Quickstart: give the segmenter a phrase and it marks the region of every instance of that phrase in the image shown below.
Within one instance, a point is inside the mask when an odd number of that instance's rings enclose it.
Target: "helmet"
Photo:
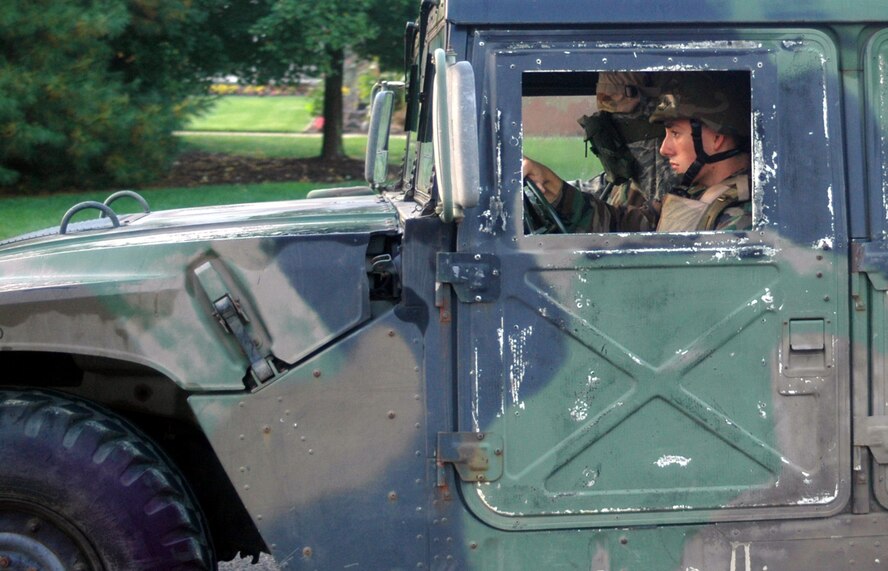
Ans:
[[[663,87],[658,104],[650,118],[651,122],[663,122],[673,119],[696,119],[714,131],[733,136],[739,144],[749,139],[749,120],[750,114],[748,77],[745,73],[729,72],[688,72],[673,75]]]
[[[661,87],[672,73],[666,72],[639,72],[617,71],[603,71],[598,73],[598,78],[596,86],[596,94],[598,110],[618,114],[629,114],[638,110],[647,118],[655,105],[661,92]]]
[[[681,183],[681,187],[691,187],[704,165],[726,160],[748,150],[749,140],[750,95],[748,75],[736,72],[688,72],[672,76],[664,86],[657,106],[650,118],[650,122],[665,122],[671,119],[689,119],[691,126],[691,131],[696,158],[684,173]],[[712,155],[706,154],[702,140],[702,124],[714,131],[731,136],[735,144],[734,148]]]

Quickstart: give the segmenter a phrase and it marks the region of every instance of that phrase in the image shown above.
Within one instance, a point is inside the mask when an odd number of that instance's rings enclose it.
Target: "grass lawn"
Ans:
[[[587,157],[584,148],[585,143],[578,137],[527,137],[524,141],[523,153],[530,158],[549,167],[562,178],[568,180],[587,180],[599,174],[603,169],[597,157],[590,152]]]
[[[148,201],[154,211],[183,207],[294,199],[303,198],[310,189],[351,185],[348,183],[317,184],[311,183],[264,183],[266,184],[209,186],[194,188],[143,189],[139,191]],[[320,135],[300,136],[242,136],[185,134],[181,137],[184,149],[234,154],[262,158],[306,158],[320,154],[321,140]],[[67,209],[79,202],[87,200],[103,201],[112,191],[70,193],[25,197],[0,197],[0,239],[48,227],[57,226]],[[591,178],[602,170],[595,156],[584,157],[583,142],[573,138],[529,138],[524,141],[524,154],[546,165],[567,180]],[[363,159],[367,136],[350,136],[345,138],[346,154],[357,159]],[[400,162],[404,151],[405,140],[404,136],[394,136],[391,141],[390,162],[396,164]],[[138,207],[134,201],[123,199],[113,207],[122,213],[138,211]],[[79,219],[97,216],[97,212],[87,211],[75,217]],[[280,98],[254,98],[268,101]]]
[[[180,138],[183,144],[183,149],[219,153],[225,153],[262,158],[305,158],[318,156],[321,149],[321,139],[319,135],[309,135],[296,137],[183,134]],[[598,158],[591,154],[586,158],[582,141],[577,138],[548,137],[544,138],[529,138],[524,141],[524,154],[548,166],[557,173],[568,179],[590,178],[602,171]],[[345,136],[344,143],[346,152],[350,157],[363,160],[365,152],[367,136],[363,135]],[[390,164],[401,164],[406,140],[402,134],[390,137]]]
[[[249,185],[225,185],[188,188],[144,189],[137,191],[144,196],[154,211],[184,207],[294,199],[303,198],[311,189],[362,184],[362,180],[349,183],[269,183]],[[93,191],[22,197],[0,197],[0,240],[23,233],[58,225],[66,210],[78,202],[89,200],[103,201],[113,191]],[[183,149],[236,154],[261,158],[307,158],[319,155],[321,147],[320,135],[292,137],[268,136],[182,135]],[[345,138],[346,153],[353,158],[363,159],[367,136],[355,136]],[[391,139],[391,163],[399,163],[404,152],[405,138],[397,135]],[[135,201],[122,199],[114,205],[114,210],[123,213],[138,211]],[[76,221],[97,216],[97,212],[87,211],[75,216]]]
[[[245,131],[268,132],[302,132],[308,125],[312,118],[307,109],[309,98],[302,96],[224,96],[218,98],[208,112],[191,120],[185,130],[208,131]]]
[[[250,185],[225,185],[188,188],[144,189],[139,191],[148,201],[154,211],[183,207],[294,199],[303,198],[310,189],[338,186],[346,186],[350,184],[276,183]],[[23,233],[57,225],[68,208],[79,202],[87,200],[103,201],[112,191],[77,192],[27,197],[0,197],[0,240]],[[320,151],[320,137],[274,137],[186,135],[182,137],[185,149],[222,152],[259,157],[278,157],[301,158],[316,156]],[[571,139],[540,138],[526,140],[524,153],[548,166],[566,179],[590,178],[602,170],[595,156],[583,157],[582,142]],[[355,158],[363,158],[366,141],[365,135],[345,138],[346,153]],[[400,162],[405,142],[404,136],[392,137],[390,158],[393,163]],[[134,201],[122,199],[113,207],[121,213],[139,210]],[[82,219],[94,215],[93,211],[86,211],[76,219]]]
[[[303,130],[311,118],[306,108],[308,101],[307,97],[291,96],[262,97],[258,96],[230,96],[218,98],[209,112],[193,120],[187,128],[195,130],[228,131],[298,132]],[[226,185],[189,188],[144,189],[139,191],[148,201],[153,211],[184,207],[303,198],[309,190],[346,184],[285,183],[267,183],[251,185]],[[32,196],[0,197],[0,239],[57,225],[66,211],[75,204],[87,200],[103,201],[112,191],[96,191]],[[250,137],[200,136],[182,136],[183,150],[201,150],[259,157],[281,157],[306,158],[319,155],[321,147],[320,135],[301,137]],[[347,153],[356,158],[363,158],[366,136],[356,140],[346,140]],[[113,206],[115,210],[122,213],[138,211],[135,201],[122,199]],[[75,219],[84,219],[99,214],[89,210],[77,215]]]
[[[311,189],[356,185],[361,183],[331,183],[323,184],[295,183],[269,183],[249,185],[226,185],[183,188],[145,189],[138,191],[148,202],[152,210],[161,210],[197,206],[298,199],[304,198]],[[93,191],[76,193],[64,193],[40,196],[0,198],[0,240],[19,234],[59,225],[64,213],[74,204],[88,200],[103,201],[112,191]],[[117,213],[139,212],[139,208],[135,200],[122,198],[112,206]],[[87,210],[75,216],[74,220],[84,220],[99,215],[97,210]]]

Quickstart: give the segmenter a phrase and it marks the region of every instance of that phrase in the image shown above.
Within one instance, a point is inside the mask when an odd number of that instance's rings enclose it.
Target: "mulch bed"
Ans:
[[[152,185],[158,187],[190,187],[221,184],[249,184],[265,182],[335,182],[363,180],[363,161],[352,159],[329,161],[317,158],[305,159],[279,158],[257,158],[225,154],[194,151],[185,153],[178,157],[168,176]]]

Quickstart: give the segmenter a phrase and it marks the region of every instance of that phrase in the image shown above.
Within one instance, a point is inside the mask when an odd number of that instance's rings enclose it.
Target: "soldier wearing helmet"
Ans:
[[[650,123],[649,119],[657,104],[663,82],[670,76],[667,72],[602,71],[598,73],[596,88],[597,111],[590,115],[584,115],[577,120],[585,132],[585,142],[602,164],[603,172],[588,181],[580,180],[570,183],[584,192],[591,193],[614,206],[639,206],[652,199],[659,199],[678,182],[667,161],[658,151],[662,139],[663,127]],[[531,158],[523,157],[528,168],[535,164]]]
[[[678,182],[670,168],[667,160],[658,153],[663,131],[659,125],[651,124],[649,119],[657,104],[663,83],[670,75],[664,72],[599,72],[596,87],[597,112],[589,116],[584,115],[578,121],[584,130],[589,147],[601,162],[605,172],[582,186],[582,190],[593,193],[612,205],[640,205],[653,198],[659,199]]]
[[[749,156],[748,150],[749,92],[743,81],[725,73],[689,72],[672,76],[663,88],[657,107],[651,116],[651,121],[665,125],[665,137],[659,152],[667,158],[673,171],[682,177],[682,184],[666,195],[662,202],[652,201],[640,206],[615,206],[581,192],[538,163],[525,162],[523,173],[541,188],[571,232],[646,231],[745,230],[751,227],[750,187],[748,178]]]
[[[651,114],[651,121],[664,124],[666,135],[659,152],[669,160],[674,171],[683,176],[680,187],[664,197],[658,230],[665,231],[727,229],[748,229],[751,225],[751,207],[748,175],[749,159],[749,98],[742,82],[712,73],[690,73],[668,81],[656,110]]]

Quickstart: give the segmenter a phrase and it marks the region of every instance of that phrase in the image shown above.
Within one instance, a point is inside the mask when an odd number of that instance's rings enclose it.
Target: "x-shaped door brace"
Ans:
[[[538,290],[536,309],[541,317],[551,322],[581,343],[602,359],[626,373],[633,381],[633,387],[617,400],[595,415],[557,445],[538,458],[515,476],[540,481],[557,471],[653,399],[660,398],[670,403],[704,426],[711,432],[773,473],[777,473],[781,466],[803,473],[801,468],[793,464],[778,451],[752,434],[709,403],[681,386],[681,379],[708,356],[766,313],[775,313],[775,302],[764,303],[760,300],[769,293],[770,283],[692,341],[688,347],[658,366],[646,362],[626,348],[618,344],[595,327]]]

